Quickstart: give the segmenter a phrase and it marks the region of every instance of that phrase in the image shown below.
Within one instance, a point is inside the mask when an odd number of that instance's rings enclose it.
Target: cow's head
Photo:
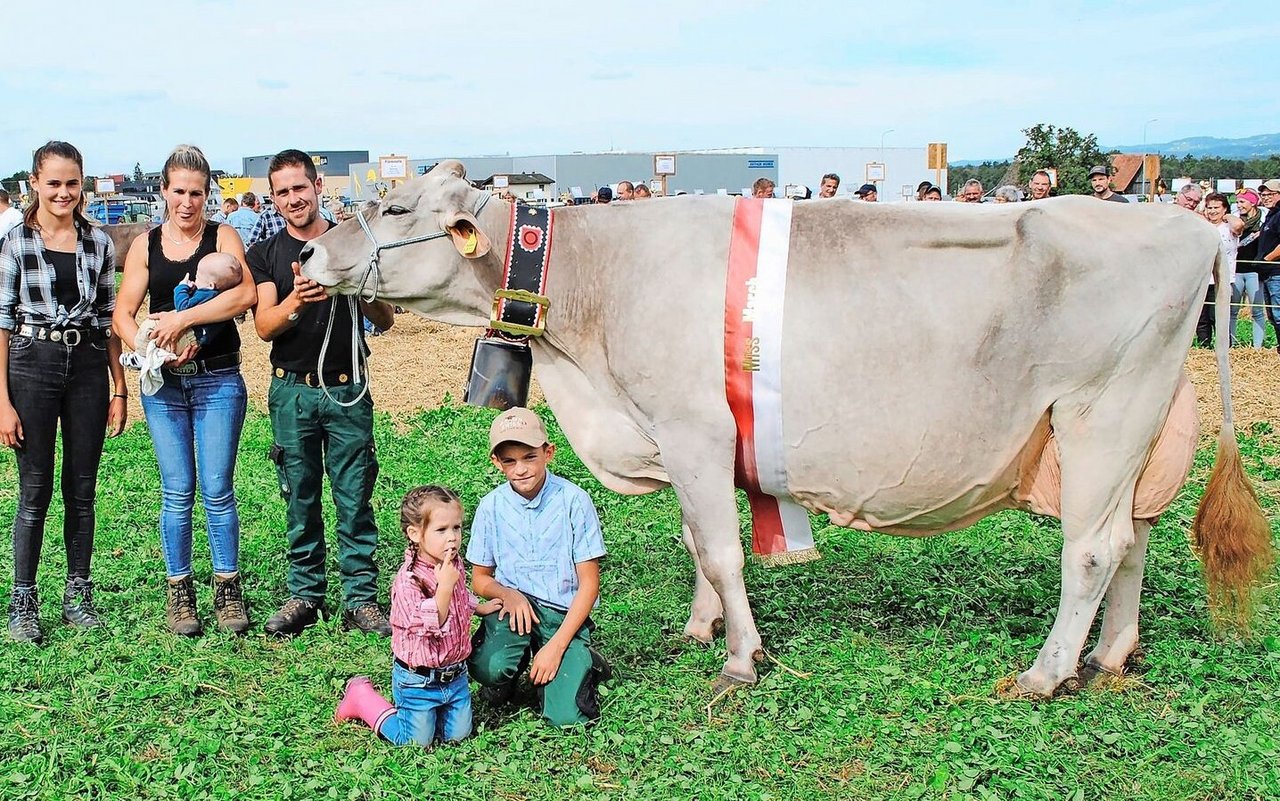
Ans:
[[[388,192],[381,201],[368,203],[359,210],[377,243],[385,248],[379,251],[376,289],[379,299],[403,305],[443,322],[476,326],[487,321],[495,287],[488,266],[491,243],[476,213],[487,197],[465,180],[465,169],[459,161],[443,161],[426,174]],[[302,252],[304,274],[339,294],[355,293],[364,279],[366,292],[373,289],[375,274],[365,277],[375,246],[357,219],[348,220],[308,244]],[[492,225],[505,218],[496,200],[479,216],[488,216]],[[433,235],[429,240],[395,247],[396,243]]]

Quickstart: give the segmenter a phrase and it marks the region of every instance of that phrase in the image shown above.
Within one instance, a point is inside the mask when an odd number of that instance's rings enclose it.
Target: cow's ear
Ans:
[[[466,171],[464,165],[460,161],[452,159],[442,161],[438,164],[437,169],[461,179],[465,179],[466,175]]]
[[[472,214],[461,212],[456,214],[446,228],[456,249],[466,259],[478,259],[488,254],[491,249],[491,243],[487,236],[479,227],[476,219]]]

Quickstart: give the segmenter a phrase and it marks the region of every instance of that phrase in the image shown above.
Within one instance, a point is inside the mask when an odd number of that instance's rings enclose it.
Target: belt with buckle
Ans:
[[[449,684],[459,677],[467,674],[467,665],[465,661],[442,667],[414,667],[407,664],[398,658],[394,659],[396,665],[425,678],[428,684]]]
[[[36,340],[47,341],[64,344],[69,347],[74,347],[85,341],[93,341],[97,332],[93,329],[85,329],[71,328],[61,329],[25,324],[21,324],[16,331],[16,335],[29,337]],[[96,341],[106,340],[106,334],[101,334]]]
[[[241,353],[237,351],[232,353],[201,360],[193,359],[179,367],[164,366],[164,371],[172,375],[187,376],[201,374],[220,369],[241,365]]]
[[[319,372],[298,372],[276,367],[273,371],[275,377],[283,379],[292,378],[297,382],[312,388],[321,388]],[[352,376],[347,373],[326,373],[323,377],[325,386],[344,386],[352,383]]]

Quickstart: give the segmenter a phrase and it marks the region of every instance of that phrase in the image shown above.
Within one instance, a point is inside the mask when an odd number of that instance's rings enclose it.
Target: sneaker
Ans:
[[[388,619],[376,603],[367,603],[356,607],[347,609],[343,616],[343,628],[348,631],[355,629],[368,633],[373,633],[383,636],[389,637],[392,633]]]
[[[167,587],[166,614],[168,626],[171,632],[180,636],[196,637],[203,634],[203,629],[197,613],[194,583],[190,575],[176,581],[170,579],[166,583]]]
[[[264,627],[264,632],[270,635],[284,637],[297,635],[307,628],[316,624],[320,615],[322,607],[320,603],[295,597],[288,600],[269,618]]]
[[[15,587],[12,592],[8,628],[9,635],[14,641],[41,644],[44,636],[39,627],[39,604],[36,587]]]
[[[72,625],[84,628],[95,627],[101,625],[93,599],[93,583],[87,578],[76,577],[68,580],[66,586],[62,602],[62,620]]]
[[[246,604],[244,600],[240,574],[236,573],[226,578],[214,575],[214,602],[215,616],[221,629],[235,635],[245,634],[250,625]]]

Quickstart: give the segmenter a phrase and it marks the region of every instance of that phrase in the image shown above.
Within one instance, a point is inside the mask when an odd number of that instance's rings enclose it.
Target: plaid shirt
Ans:
[[[410,667],[446,667],[466,660],[471,654],[471,623],[478,601],[466,586],[464,566],[460,558],[455,558],[455,565],[461,574],[451,597],[448,615],[444,624],[440,625],[438,608],[434,595],[438,585],[434,567],[422,559],[414,559],[414,549],[412,545],[406,550],[404,562],[392,583],[390,621],[392,629],[392,648],[395,656]]]
[[[246,249],[260,241],[267,239],[286,228],[286,222],[273,205],[261,213],[248,238],[244,243]],[[322,206],[319,210],[319,215],[330,222],[337,222],[332,213]]]
[[[24,225],[16,227],[0,241],[0,329],[15,331],[21,323],[57,328],[83,328],[110,329],[115,303],[114,247],[108,235],[98,227],[84,228],[77,224],[76,262],[81,300],[69,310],[58,303],[54,287],[55,269],[44,257],[45,246],[38,231]]]

